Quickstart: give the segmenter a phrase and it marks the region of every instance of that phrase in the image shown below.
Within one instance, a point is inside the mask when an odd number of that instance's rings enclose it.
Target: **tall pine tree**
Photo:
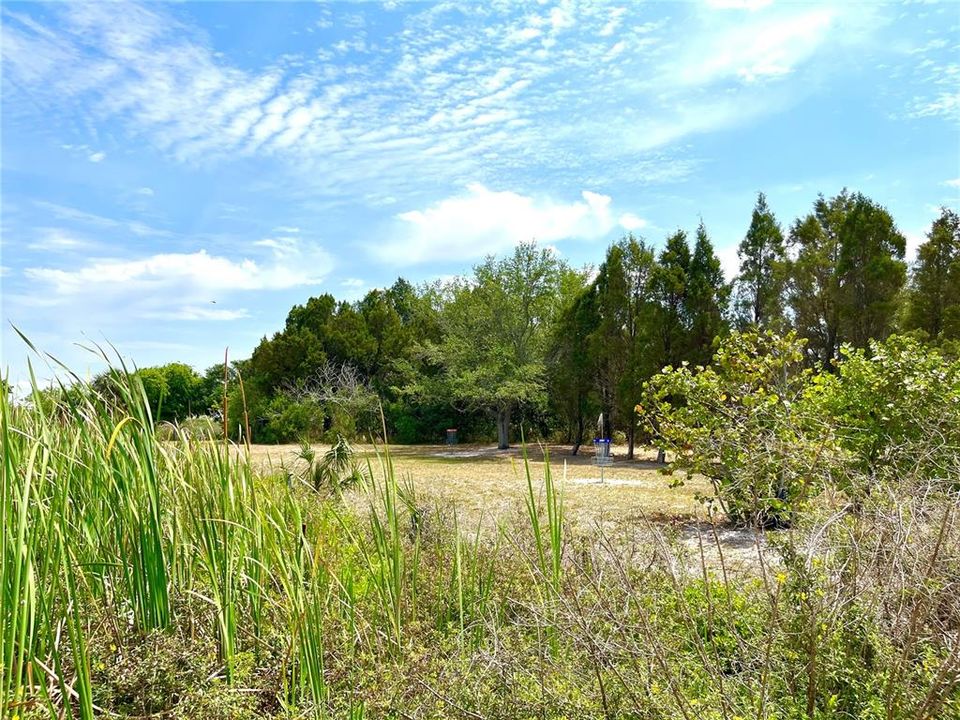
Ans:
[[[906,240],[896,227],[893,218],[886,209],[860,193],[856,193],[840,228],[840,245],[836,272],[839,276],[841,329],[844,340],[858,348],[867,348],[871,339],[884,339],[893,332],[902,289],[906,281],[906,265],[904,261]]]
[[[695,364],[706,365],[712,359],[714,339],[728,330],[726,317],[731,287],[725,282],[720,261],[716,255],[702,220],[698,227],[695,245],[689,268],[686,297],[687,314],[690,322],[690,343],[686,359]]]
[[[553,328],[548,358],[549,388],[553,410],[565,421],[567,438],[573,443],[573,455],[577,455],[590,419],[595,416],[596,408],[595,378],[596,364],[592,349],[592,335],[598,324],[595,287],[591,286],[583,289],[561,312]]]
[[[784,323],[784,296],[786,281],[786,258],[784,236],[775,216],[768,206],[765,196],[761,191],[758,196],[748,231],[738,248],[739,272],[736,282],[736,307],[738,324],[742,327],[754,326],[760,328],[781,329]]]
[[[942,208],[940,217],[934,221],[925,241],[919,248],[917,260],[911,274],[910,301],[906,322],[907,328],[923,330],[931,340],[960,339],[960,215],[947,208]]]
[[[624,247],[620,242],[611,246],[594,282],[598,323],[591,337],[596,366],[596,382],[604,423],[601,432],[604,437],[610,437],[614,428],[620,425],[617,391],[620,378],[626,373],[630,349],[630,342],[624,331],[628,321],[629,305],[629,291],[625,263]]]
[[[690,326],[687,310],[687,292],[691,261],[690,251],[685,231],[679,230],[668,238],[665,247],[658,256],[658,263],[653,269],[651,281],[653,296],[657,304],[654,341],[655,362],[658,369],[668,365],[677,367],[686,357],[689,346]]]

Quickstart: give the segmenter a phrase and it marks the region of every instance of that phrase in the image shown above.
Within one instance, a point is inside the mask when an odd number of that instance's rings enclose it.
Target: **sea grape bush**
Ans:
[[[806,433],[802,399],[813,374],[804,364],[803,342],[792,333],[782,338],[770,332],[734,334],[721,344],[710,366],[666,368],[647,383],[644,418],[651,424],[659,441],[673,456],[672,471],[702,474],[711,480],[716,494],[706,501],[718,503],[728,518],[737,523],[771,527],[788,525],[794,510],[820,482],[818,462],[823,453],[823,441]]]
[[[907,488],[907,482],[920,486],[931,482],[957,486],[955,461],[960,443],[960,362],[910,338],[895,336],[871,343],[868,351],[844,346],[840,360],[826,370],[814,371],[805,362],[804,342],[792,333],[782,337],[769,332],[735,333],[721,343],[710,367],[668,367],[648,381],[643,419],[652,426],[661,445],[673,454],[672,470],[705,475],[714,484],[715,496],[706,501],[718,503],[731,521],[765,527],[785,526],[804,502],[825,488],[841,490],[855,503],[877,486]]]

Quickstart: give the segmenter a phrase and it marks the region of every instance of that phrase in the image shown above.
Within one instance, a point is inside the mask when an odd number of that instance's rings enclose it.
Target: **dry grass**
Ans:
[[[549,446],[548,451],[555,478],[565,477],[564,490],[568,517],[578,525],[589,525],[598,522],[615,525],[639,523],[642,519],[686,523],[704,518],[703,508],[694,495],[711,493],[710,484],[703,478],[694,478],[681,487],[670,488],[672,477],[664,474],[655,460],[656,450],[640,449],[635,460],[625,461],[626,448],[614,448],[614,463],[603,470],[604,483],[600,483],[601,471],[594,463],[592,449],[587,447],[575,458],[567,446]],[[526,487],[521,448],[515,447],[501,452],[492,446],[464,445],[421,445],[417,446],[392,446],[390,450],[398,476],[411,481],[419,495],[454,504],[467,520],[493,522],[521,506]],[[294,445],[258,446],[251,449],[254,464],[264,470],[281,467],[296,469],[299,447]],[[532,475],[537,483],[542,479],[544,468],[543,447],[528,447]],[[357,450],[377,464],[373,446],[356,446]],[[326,446],[314,446],[319,454],[326,450]]]
[[[604,468],[602,484],[591,446],[583,447],[579,456],[571,456],[569,446],[552,445],[547,448],[556,482],[562,484],[567,528],[584,537],[598,538],[598,530],[628,555],[655,547],[654,538],[663,531],[675,541],[674,552],[705,553],[708,564],[719,567],[721,561],[704,507],[695,496],[713,494],[708,479],[696,475],[677,488],[670,485],[677,477],[664,472],[664,466],[656,462],[656,449],[638,447],[635,460],[625,460],[626,447],[613,447],[613,464]],[[456,508],[462,528],[475,529],[479,524],[487,537],[495,537],[498,526],[522,525],[526,522],[524,500],[526,489],[522,449],[518,446],[502,452],[492,445],[421,445],[413,446],[391,446],[390,451],[398,478],[414,487],[420,505]],[[757,543],[767,545],[750,530],[720,526],[716,532],[729,571],[743,570],[752,575],[757,571]],[[295,472],[302,466],[297,445],[255,445],[250,449],[253,466],[263,472],[285,469]],[[541,485],[544,472],[544,448],[535,445],[527,450],[534,482]],[[378,453],[374,446],[357,444],[353,448],[379,472]],[[358,493],[347,500],[362,512],[363,504]],[[313,445],[319,457],[329,446]]]

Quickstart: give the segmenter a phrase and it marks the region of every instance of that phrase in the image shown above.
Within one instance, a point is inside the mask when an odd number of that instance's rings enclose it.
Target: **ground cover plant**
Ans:
[[[31,402],[0,404],[2,560],[0,567],[0,717],[328,718],[950,718],[960,716],[960,549],[957,363],[917,343],[896,338],[875,346],[872,354],[850,351],[834,376],[785,369],[776,348],[792,348],[794,340],[747,335],[726,342],[710,370],[680,367],[649,386],[661,434],[677,467],[708,474],[708,451],[738,472],[692,477],[703,495],[725,497],[727,512],[709,501],[693,535],[638,512],[636,536],[615,536],[601,523],[576,522],[560,458],[510,459],[521,494],[489,524],[422,486],[387,446],[350,458],[344,446],[328,457],[349,484],[256,461],[249,450],[182,430],[158,436],[147,393],[135,374],[113,373],[109,393],[78,381],[54,402],[36,388]],[[725,534],[738,525],[750,562],[733,564]],[[789,505],[788,522],[768,523],[773,500]],[[762,461],[726,453],[739,435],[741,452],[766,453]],[[816,410],[817,425],[792,408],[794,403]],[[820,450],[815,467],[804,450],[814,437]],[[764,387],[763,412],[744,412]],[[778,382],[763,380],[757,367],[774,368]],[[911,414],[901,423],[894,412],[901,399]],[[302,460],[310,468],[324,458],[320,453]],[[917,434],[916,422],[936,430]],[[684,476],[663,475],[664,486]]]

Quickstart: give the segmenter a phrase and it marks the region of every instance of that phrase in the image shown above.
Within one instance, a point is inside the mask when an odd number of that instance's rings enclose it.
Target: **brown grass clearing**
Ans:
[[[673,540],[672,551],[699,553],[701,532],[704,551],[711,565],[718,560],[714,537],[704,508],[695,496],[713,494],[709,481],[699,476],[687,479],[681,487],[670,487],[675,477],[664,473],[664,467],[656,462],[656,449],[638,447],[635,460],[625,460],[626,446],[613,448],[613,463],[603,469],[603,483],[590,446],[583,447],[579,456],[571,456],[569,446],[528,446],[527,451],[535,491],[542,488],[545,467],[544,448],[549,452],[550,465],[557,483],[562,485],[568,527],[576,533],[595,537],[600,531],[621,547],[650,550],[655,532]],[[455,507],[463,528],[523,527],[527,521],[524,500],[527,489],[522,448],[516,446],[502,452],[492,445],[397,445],[389,448],[398,480],[414,488],[419,505],[438,508],[448,516]],[[285,469],[295,473],[302,469],[298,445],[254,445],[251,449],[252,464],[263,473]],[[757,554],[752,532],[723,527],[717,529],[724,554],[735,564],[752,564]],[[369,460],[376,475],[381,472],[377,450],[372,445],[354,445],[362,461]],[[330,446],[313,445],[319,458]]]
[[[710,484],[703,478],[691,478],[682,487],[670,488],[672,476],[663,474],[661,465],[655,462],[656,450],[639,449],[636,460],[625,460],[625,448],[615,448],[613,464],[602,470],[594,464],[592,448],[584,448],[578,456],[571,456],[568,446],[551,446],[547,448],[555,480],[564,484],[564,495],[569,518],[578,524],[590,523],[595,519],[638,520],[643,516],[657,521],[693,521],[704,517],[703,508],[694,495],[711,493]],[[398,478],[411,481],[417,493],[453,504],[468,517],[486,516],[495,518],[522,503],[527,490],[522,448],[516,447],[501,452],[493,446],[465,445],[419,445],[415,446],[391,446],[389,450]],[[299,445],[255,446],[250,450],[254,465],[263,471],[284,467],[295,472],[301,466],[297,456]],[[536,489],[542,484],[545,468],[544,447],[527,447],[531,474]],[[378,470],[377,452],[372,446],[358,445],[354,448]],[[329,446],[317,445],[314,449],[319,457]]]

